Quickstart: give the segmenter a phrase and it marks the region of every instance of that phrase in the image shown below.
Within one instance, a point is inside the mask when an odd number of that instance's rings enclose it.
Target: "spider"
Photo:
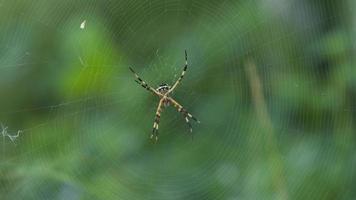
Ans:
[[[187,52],[185,49],[185,65],[181,75],[173,85],[174,86],[171,86],[165,83],[159,85],[157,89],[155,89],[148,85],[144,80],[140,78],[136,72],[130,67],[129,68],[131,71],[135,76],[135,81],[142,86],[142,87],[156,95],[160,98],[155,117],[153,127],[152,133],[150,137],[152,139],[155,137],[156,142],[158,139],[158,131],[161,114],[163,108],[161,107],[167,107],[171,105],[172,105],[176,108],[178,112],[182,113],[185,120],[189,127],[191,133],[192,131],[192,126],[189,120],[190,119],[192,119],[198,123],[200,123],[200,121],[191,114],[180,104],[170,96],[170,95],[182,80],[186,72],[188,66],[187,57]]]

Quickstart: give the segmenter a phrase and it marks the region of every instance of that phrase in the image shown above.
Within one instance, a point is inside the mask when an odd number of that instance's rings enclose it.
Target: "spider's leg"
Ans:
[[[155,137],[156,142],[158,139],[158,131],[160,119],[161,114],[162,110],[162,104],[163,100],[162,98],[159,102],[159,104],[156,111],[154,123],[152,133],[150,138],[153,139]]]
[[[187,56],[187,52],[185,49],[185,65],[184,67],[181,75],[171,88],[167,93],[168,94],[172,92],[177,86],[181,81],[183,78],[186,72],[188,65]]]
[[[172,98],[168,98],[169,100],[173,105],[173,106],[177,108],[178,112],[182,113],[183,115],[186,119],[187,123],[189,123],[188,125],[191,126],[187,117],[191,118],[192,119],[198,123],[200,123],[200,121],[195,117],[191,114],[182,106],[176,101]]]
[[[134,80],[144,88],[149,91],[159,96],[160,97],[164,96],[158,92],[153,88],[147,84],[144,80],[140,78],[136,72],[130,67],[129,68],[131,71],[135,76],[137,80]]]
[[[179,110],[177,111],[180,112],[185,116],[187,116],[192,119],[198,123],[200,123],[200,121],[190,113],[181,105],[176,101],[172,98],[170,97],[168,98],[169,100],[173,105],[175,107]]]
[[[185,116],[186,123],[188,124],[190,131],[192,139],[193,139],[193,134],[192,133],[193,131],[192,126],[187,116]]]
[[[186,123],[188,124],[190,131],[191,133],[192,131],[192,126],[187,116],[185,116]]]

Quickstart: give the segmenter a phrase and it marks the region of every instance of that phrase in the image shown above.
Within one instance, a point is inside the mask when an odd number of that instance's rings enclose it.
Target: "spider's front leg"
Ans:
[[[189,118],[190,118],[197,122],[198,123],[200,123],[200,121],[191,114],[182,106],[176,101],[173,98],[169,97],[168,99],[173,105],[173,106],[177,108],[178,112],[182,113],[189,127],[191,132],[192,132],[192,126],[189,120]]]
[[[156,112],[155,116],[155,120],[154,121],[152,133],[150,137],[152,140],[155,137],[156,142],[158,139],[158,131],[160,119],[161,114],[162,110],[162,105],[165,99],[163,97],[159,102]]]

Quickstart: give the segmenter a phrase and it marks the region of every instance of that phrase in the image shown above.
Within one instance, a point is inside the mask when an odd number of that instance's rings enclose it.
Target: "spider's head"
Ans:
[[[168,84],[163,83],[162,85],[161,83],[157,89],[158,92],[162,94],[164,94],[169,91],[170,87]]]

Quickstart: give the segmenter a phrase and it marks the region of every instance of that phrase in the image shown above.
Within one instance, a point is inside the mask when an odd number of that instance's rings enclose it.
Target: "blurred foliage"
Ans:
[[[14,142],[2,136],[0,170],[0,199],[354,199],[356,195],[356,151],[355,147],[356,97],[355,36],[356,28],[355,2],[350,0],[341,1],[321,0],[263,0],[215,1],[211,0],[81,1],[14,0],[0,2],[0,120],[11,134],[23,130]],[[174,97],[203,122],[195,125],[192,138],[183,118],[172,108],[165,109],[161,119],[159,143],[153,144],[149,139],[158,99],[137,85],[128,67],[132,66],[152,87],[164,82],[172,84],[182,71],[185,48],[188,52],[189,67],[185,78],[174,93]],[[81,30],[80,25],[85,19],[86,27]]]

